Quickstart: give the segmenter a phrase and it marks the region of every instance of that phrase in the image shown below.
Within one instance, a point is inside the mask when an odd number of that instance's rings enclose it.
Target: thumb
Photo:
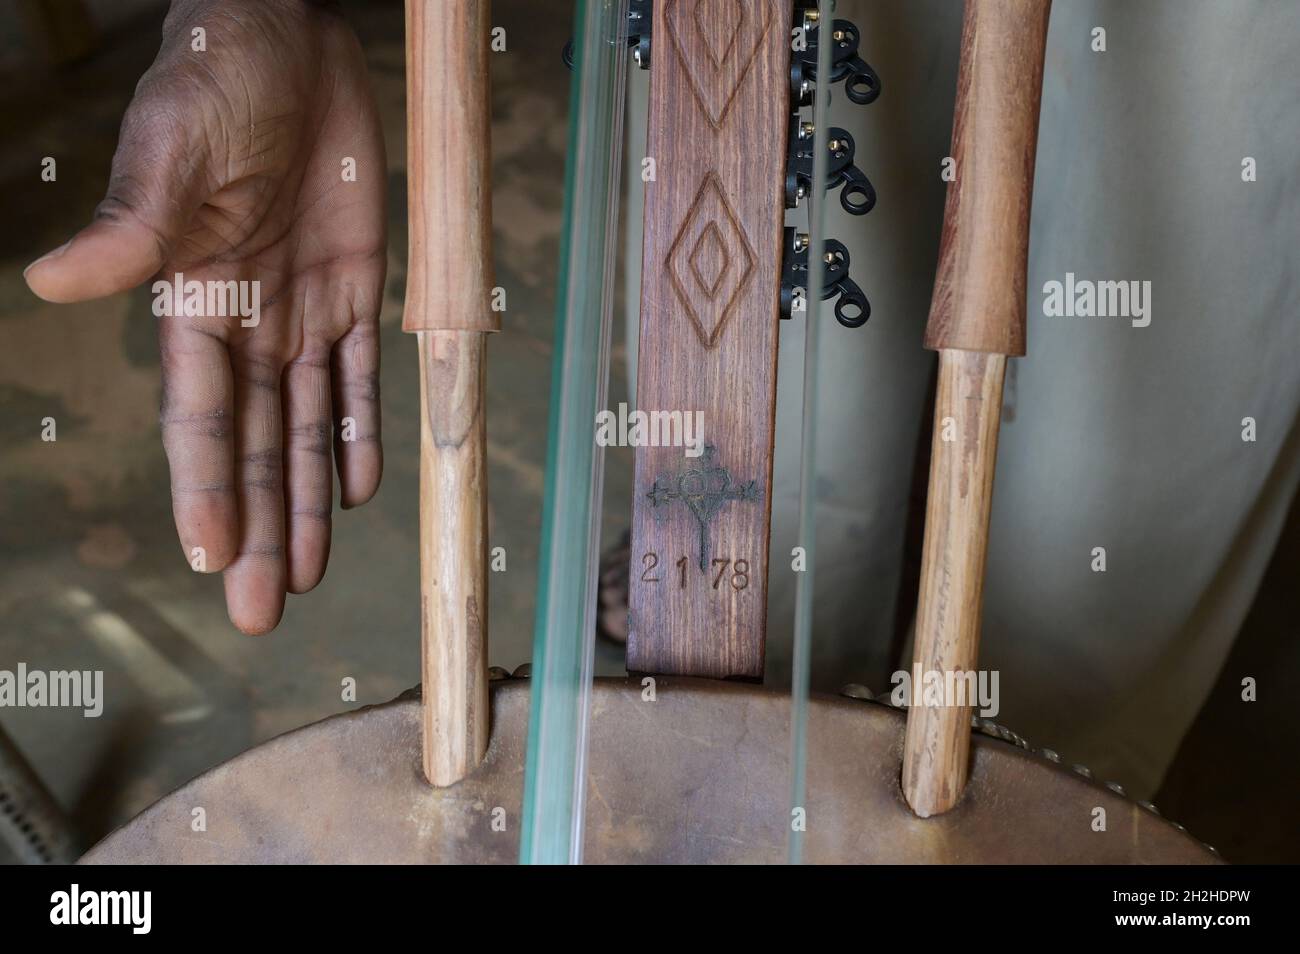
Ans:
[[[93,221],[66,243],[33,262],[23,273],[28,285],[40,298],[57,303],[86,301],[134,288],[159,271],[166,263],[196,210],[208,198],[206,150],[202,147],[202,137],[191,132],[174,103],[165,102],[165,96],[133,101],[124,119],[106,196],[96,209]]]

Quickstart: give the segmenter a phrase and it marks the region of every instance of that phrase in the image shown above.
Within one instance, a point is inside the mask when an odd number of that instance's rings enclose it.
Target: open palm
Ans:
[[[224,571],[230,619],[244,632],[264,633],[278,624],[287,592],[305,593],[322,579],[328,558],[333,494],[330,451],[337,462],[343,507],[365,503],[376,491],[382,470],[378,392],[378,319],[386,262],[383,142],[359,44],[340,17],[300,0],[177,0],[166,20],[161,52],[140,83],[124,119],[107,195],[88,228],[29,267],[25,277],[37,295],[54,302],[83,301],[123,291],[156,276],[162,282],[247,282],[245,299],[260,303],[257,316],[243,317],[204,307],[158,318],[163,380],[161,427],[170,466],[174,515],[185,556],[197,570]]]

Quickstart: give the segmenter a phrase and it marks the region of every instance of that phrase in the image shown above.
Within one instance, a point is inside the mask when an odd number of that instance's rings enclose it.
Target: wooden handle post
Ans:
[[[481,761],[488,744],[486,541],[487,507],[485,460],[485,336],[499,329],[499,314],[490,308],[492,289],[488,52],[490,9],[489,0],[406,0],[407,58],[409,257],[403,329],[418,334],[421,390],[420,553],[424,774],[433,785],[448,786],[460,780]]]
[[[903,793],[915,813],[923,817],[945,812],[958,802],[968,775],[972,692],[975,686],[989,520],[1006,355],[1024,355],[1028,234],[1044,54],[1051,0],[966,0],[952,147],[957,176],[948,191],[937,276],[924,344],[940,354],[911,693],[902,774]],[[941,685],[967,694],[926,697],[927,685]]]

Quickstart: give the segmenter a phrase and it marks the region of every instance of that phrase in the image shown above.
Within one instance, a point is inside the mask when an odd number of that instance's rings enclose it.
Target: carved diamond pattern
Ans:
[[[666,0],[663,17],[672,46],[680,59],[694,96],[713,127],[718,128],[729,112],[741,84],[752,66],[759,48],[773,20],[773,0]],[[702,45],[706,56],[694,55]]]
[[[690,265],[701,290],[709,297],[715,297],[720,284],[732,264],[721,239],[717,225],[711,221],[700,235],[689,258]]]
[[[705,48],[716,68],[721,66],[730,54],[740,31],[740,25],[745,16],[745,11],[739,0],[699,0],[695,5],[693,15],[698,33],[705,41]]]
[[[724,193],[718,176],[710,171],[702,184],[675,238],[665,264],[674,289],[702,344],[710,349],[715,345],[732,313],[734,304],[751,278],[756,259],[751,247]]]

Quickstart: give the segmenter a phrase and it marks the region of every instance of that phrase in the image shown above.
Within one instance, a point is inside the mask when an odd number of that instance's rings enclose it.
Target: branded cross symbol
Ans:
[[[706,445],[700,465],[683,471],[678,476],[660,475],[647,495],[655,508],[676,500],[684,500],[696,519],[699,527],[699,568],[706,571],[708,560],[708,524],[728,501],[753,501],[759,499],[761,492],[754,479],[740,485],[734,482],[728,470],[715,463],[716,447]]]

